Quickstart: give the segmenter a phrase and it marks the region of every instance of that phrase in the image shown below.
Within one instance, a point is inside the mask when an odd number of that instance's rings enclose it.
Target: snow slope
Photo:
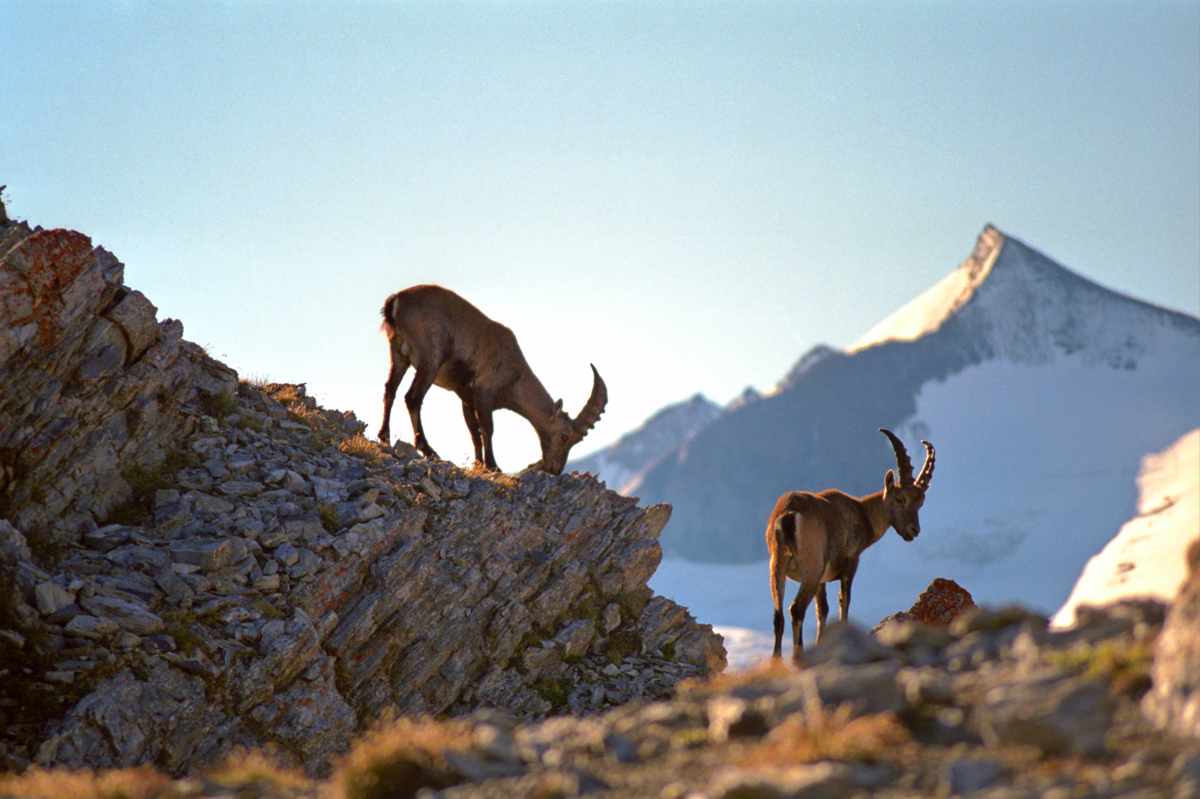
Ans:
[[[995,605],[1017,602],[1049,615],[1062,605],[1084,566],[1137,511],[1137,476],[1145,453],[1164,449],[1195,421],[1185,398],[1198,396],[1195,356],[1185,347],[1137,370],[1095,369],[1071,357],[1053,365],[1031,366],[997,360],[967,369],[947,382],[927,384],[917,398],[917,412],[899,433],[912,450],[923,437],[938,446],[937,468],[922,513],[922,535],[909,545],[890,533],[861,558],[853,609],[867,615],[863,600],[877,605],[865,619],[871,624],[896,609],[903,609],[935,577],[951,578],[971,592],[977,603]],[[1179,401],[1158,405],[1153,412],[1138,413],[1148,406],[1146,370],[1157,370],[1150,385]]]
[[[1126,598],[1147,597],[1167,602],[1173,600],[1186,575],[1185,554],[1189,544],[1200,535],[1200,430],[1193,430],[1163,452],[1144,457],[1137,481],[1139,489],[1138,512],[1101,551],[1090,559],[1066,601],[1051,620],[1055,626],[1066,627],[1073,623],[1076,606],[1085,605],[1103,605]]]
[[[1089,558],[1067,601],[1051,619],[1055,626],[1070,626],[1076,604],[1100,605],[1130,597],[1148,596],[1170,601],[1185,577],[1184,556],[1188,543],[1200,534],[1200,431],[1195,429],[1163,452],[1145,457],[1136,481],[1140,493],[1137,516],[1126,522],[1100,552]],[[666,558],[649,583],[656,592],[683,604],[702,622],[712,624],[726,639],[729,668],[735,671],[752,667],[769,657],[773,644],[767,562],[744,564],[706,564]],[[979,603],[994,607],[1014,602],[1031,606],[1026,597],[989,583],[1001,577],[1019,588],[1042,583],[1059,584],[1057,565],[1044,570],[1024,564],[1017,574],[984,575],[981,571],[958,574]],[[857,579],[851,616],[861,626],[870,626],[896,610],[907,608],[916,598],[908,586],[892,592],[870,579],[865,589]],[[815,634],[814,611],[810,608],[805,629],[808,643]],[[1049,613],[1045,603],[1035,603],[1040,611]],[[790,583],[789,601],[796,587]]]

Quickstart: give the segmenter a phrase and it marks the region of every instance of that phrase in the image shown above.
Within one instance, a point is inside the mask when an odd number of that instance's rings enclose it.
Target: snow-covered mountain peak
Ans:
[[[1002,248],[1006,236],[989,223],[978,238],[974,252],[959,268],[890,315],[868,331],[848,349],[852,353],[888,341],[904,341],[913,340],[939,329],[944,322],[970,300],[976,288],[985,280]]]
[[[1072,355],[1087,366],[1102,365],[1118,369],[1134,369],[1162,347],[1179,347],[1179,332],[1192,346],[1200,337],[1200,320],[1123,295],[1078,275],[1016,239],[1009,238],[989,224],[980,235],[974,252],[958,269],[872,329],[850,349],[855,352],[886,341],[913,340],[936,332],[953,322],[956,335],[972,341],[984,359],[999,358],[1013,363],[1044,364]]]

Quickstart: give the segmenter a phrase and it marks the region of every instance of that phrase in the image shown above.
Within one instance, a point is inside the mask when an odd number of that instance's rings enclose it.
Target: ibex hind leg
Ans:
[[[803,658],[803,651],[802,630],[805,613],[808,606],[812,601],[821,585],[820,583],[812,583],[802,582],[800,589],[790,609],[793,632],[793,660],[799,664]]]
[[[480,433],[482,448],[482,459],[486,469],[495,472],[500,471],[495,458],[493,446],[494,422],[493,423],[494,398],[491,393],[480,388],[475,389],[472,402]],[[479,457],[479,452],[477,448],[477,461]]]
[[[782,658],[782,639],[785,626],[785,621],[783,611],[783,598],[786,581],[787,565],[787,559],[778,547],[772,547],[770,563],[770,586],[773,600],[774,612],[773,620],[774,632],[774,641],[773,658]]]
[[[385,384],[382,424],[377,438],[385,444],[390,445],[390,419],[396,393],[409,365],[405,360],[398,358],[397,354],[393,352],[389,374]]]
[[[414,435],[414,444],[428,459],[435,459],[439,457],[429,444],[424,433],[420,413],[424,397],[432,386],[438,370],[418,367],[411,385],[405,396],[405,403],[409,413]]]

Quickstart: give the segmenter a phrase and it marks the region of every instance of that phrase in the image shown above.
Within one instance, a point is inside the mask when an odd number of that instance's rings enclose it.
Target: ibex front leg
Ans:
[[[464,399],[462,403],[464,418],[469,432],[473,447],[476,467],[483,464],[483,443],[480,431],[480,425],[474,407],[468,400]]]
[[[488,392],[477,389],[468,394],[464,394],[463,403],[464,418],[468,427],[473,445],[476,465],[491,471],[500,471],[494,456],[492,444],[494,430],[493,415],[493,398]]]
[[[826,625],[829,609],[825,583],[820,583],[816,591],[815,600],[817,615],[817,629],[815,641],[819,643]]]

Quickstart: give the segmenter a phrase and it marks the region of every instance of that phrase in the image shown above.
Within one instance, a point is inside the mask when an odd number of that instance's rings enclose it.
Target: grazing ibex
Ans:
[[[793,660],[800,661],[803,652],[802,635],[803,619],[809,603],[816,597],[818,642],[824,628],[829,609],[825,588],[826,582],[839,581],[839,619],[847,620],[852,584],[861,553],[881,538],[890,526],[906,541],[912,541],[920,531],[918,514],[929,486],[935,463],[935,450],[929,442],[922,441],[928,454],[919,476],[914,481],[912,464],[902,443],[891,431],[880,429],[890,440],[895,452],[899,474],[898,484],[891,469],[885,474],[884,490],[859,499],[830,488],[817,494],[805,492],[789,492],[779,498],[767,524],[766,536],[770,557],[770,585],[774,603],[774,658],[781,657],[784,618],[782,610],[786,577],[799,582],[800,589],[790,609],[793,634]]]
[[[389,340],[391,365],[385,388],[380,440],[390,444],[390,417],[396,391],[410,364],[415,367],[415,377],[404,399],[413,427],[415,447],[428,457],[438,457],[424,435],[420,415],[423,399],[432,384],[454,392],[462,402],[464,416],[473,443],[476,462],[494,471],[498,470],[493,451],[493,409],[510,409],[529,421],[537,433],[541,447],[540,469],[560,475],[572,446],[581,441],[601,416],[607,401],[606,386],[593,365],[592,394],[578,416],[572,418],[562,410],[562,400],[553,401],[527,363],[512,330],[490,319],[455,292],[436,285],[417,285],[390,296],[382,307],[382,328]]]

